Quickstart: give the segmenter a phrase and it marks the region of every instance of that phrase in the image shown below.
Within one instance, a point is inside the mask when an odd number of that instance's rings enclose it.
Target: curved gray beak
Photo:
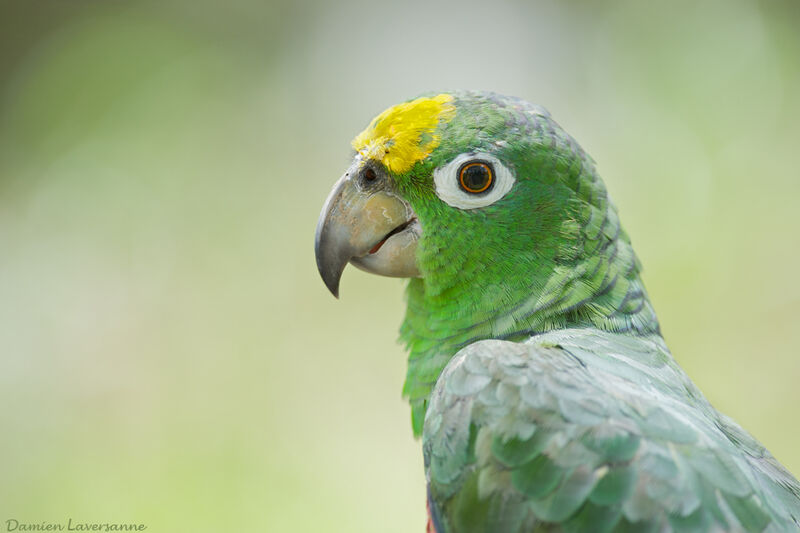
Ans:
[[[332,294],[338,298],[339,284],[343,272],[348,262],[366,271],[390,277],[416,277],[420,275],[416,265],[416,244],[420,234],[420,226],[409,204],[392,191],[388,177],[381,171],[357,161],[335,184],[324,205],[316,228],[315,251],[317,266],[323,280]],[[364,173],[368,170],[372,171],[367,180]]]

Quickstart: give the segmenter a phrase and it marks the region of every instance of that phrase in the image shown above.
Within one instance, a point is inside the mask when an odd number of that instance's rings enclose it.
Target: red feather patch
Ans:
[[[437,533],[432,520],[430,512],[430,506],[427,502],[426,506],[428,518],[426,529],[426,533]]]

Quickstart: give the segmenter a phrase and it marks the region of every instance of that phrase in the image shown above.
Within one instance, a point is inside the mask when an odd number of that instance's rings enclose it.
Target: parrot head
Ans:
[[[391,108],[378,115],[352,142],[355,152],[353,162],[331,191],[318,222],[315,247],[319,272],[330,291],[338,297],[340,276],[348,262],[366,271],[386,276],[422,278],[444,289],[467,282],[477,291],[484,283],[498,288],[512,279],[514,272],[527,270],[520,262],[533,266],[541,265],[558,251],[559,240],[574,241],[575,226],[570,203],[573,192],[550,167],[560,164],[584,163],[584,157],[575,158],[569,138],[542,137],[551,122],[545,110],[522,101],[492,94],[466,93],[422,97]],[[559,151],[566,151],[570,157],[559,157]],[[564,146],[550,146],[557,141]]]
[[[658,324],[639,278],[639,264],[591,158],[542,108],[516,98],[481,92],[455,92],[423,96],[390,108],[378,115],[351,143],[355,151],[352,163],[335,185],[324,206],[316,230],[315,249],[318,269],[329,290],[337,297],[342,273],[348,263],[374,274],[409,278],[407,314],[400,335],[412,352],[405,392],[424,412],[425,397],[449,358],[461,347],[484,338],[520,340],[538,332],[569,326],[591,326],[614,331],[658,332]]]

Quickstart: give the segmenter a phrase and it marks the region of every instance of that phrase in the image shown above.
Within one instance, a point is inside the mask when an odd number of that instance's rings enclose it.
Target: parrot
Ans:
[[[427,494],[427,533],[799,531],[800,527],[800,482],[734,420],[716,410],[673,358],[661,334],[659,322],[641,279],[642,267],[593,160],[544,108],[518,98],[478,90],[424,94],[380,112],[352,142],[353,159],[326,199],[315,232],[315,253],[318,270],[327,288],[338,298],[340,280],[347,263],[372,274],[408,279],[400,339],[409,352],[403,395],[409,400],[414,437],[421,437]]]

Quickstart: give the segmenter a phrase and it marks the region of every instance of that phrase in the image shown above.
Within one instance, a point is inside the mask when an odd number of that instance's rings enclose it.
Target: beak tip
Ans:
[[[338,299],[340,281],[344,270],[351,256],[350,249],[346,242],[342,242],[338,232],[332,230],[336,227],[329,224],[329,200],[323,209],[316,229],[314,249],[318,271],[324,283],[333,296]]]
[[[326,248],[320,246],[320,240],[318,239],[315,248],[318,270],[321,278],[327,288],[335,298],[339,299],[339,288],[341,276],[347,261],[342,262],[340,258],[328,256],[325,252]]]
[[[324,279],[326,286],[332,295],[337,299],[339,299],[339,285],[338,281],[334,283],[330,283],[329,284],[327,280],[325,280]]]

